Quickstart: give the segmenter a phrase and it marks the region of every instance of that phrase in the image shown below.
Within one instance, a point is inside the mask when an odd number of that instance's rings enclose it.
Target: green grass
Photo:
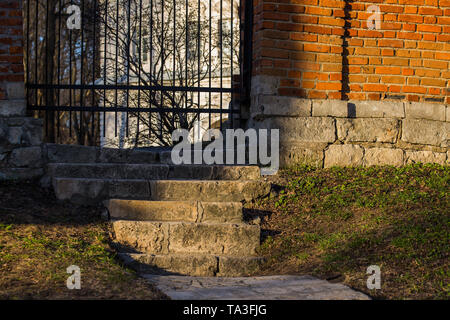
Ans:
[[[274,212],[264,223],[262,227],[273,233],[263,242],[261,253],[270,259],[265,272],[311,273],[324,278],[340,275],[345,283],[379,298],[429,298],[448,299],[450,295],[448,278],[449,271],[450,217],[449,213],[450,187],[450,170],[448,166],[416,164],[401,168],[389,167],[317,169],[311,167],[301,166],[283,171],[277,184],[283,189],[278,196],[264,201],[257,205],[257,209]],[[369,292],[365,285],[367,267],[373,264],[379,265],[384,273],[383,290]]]

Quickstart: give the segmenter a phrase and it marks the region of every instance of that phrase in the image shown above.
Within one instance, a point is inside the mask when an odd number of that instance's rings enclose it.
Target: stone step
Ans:
[[[260,244],[260,227],[256,225],[238,224],[197,223],[177,222],[158,222],[118,220],[111,222],[113,234],[116,243],[123,247],[143,253],[160,255],[169,254],[206,254],[240,256],[254,256]]]
[[[243,180],[233,181],[218,181],[214,180],[210,181],[184,180],[165,180],[121,179],[98,179],[76,178],[53,178],[53,186],[56,195],[59,200],[68,200],[74,203],[81,204],[95,204],[107,199],[126,199],[143,200],[166,201],[195,201],[218,202],[248,202],[266,196],[270,193],[271,186],[270,183],[255,180],[247,181]]]
[[[51,144],[44,144],[44,155],[48,163],[116,163],[139,164],[173,164],[171,151],[171,147],[156,147],[129,149],[104,148],[92,146],[69,145]],[[224,161],[227,153],[234,153],[235,162],[237,160],[237,151],[233,149],[223,149]],[[191,160],[194,164],[194,151],[191,151]],[[240,163],[235,163],[238,165],[245,165]],[[245,163],[248,164],[248,157]],[[246,154],[249,152],[246,149]]]
[[[169,148],[134,149],[123,149],[103,148],[91,146],[70,145],[52,144],[44,144],[44,153],[49,163],[125,163],[148,164],[153,164],[170,163],[171,156]]]
[[[52,177],[79,178],[125,179],[142,179],[155,180],[178,179],[217,180],[251,180],[260,178],[260,169],[256,166],[231,166],[213,165],[209,166],[203,165],[181,165],[177,166],[173,165],[157,164],[125,164],[103,163],[53,163],[48,165],[48,175]]]
[[[148,201],[112,199],[104,202],[111,219],[145,221],[174,221],[220,223],[243,223],[242,203],[238,202],[212,202],[190,201]]]
[[[67,200],[73,203],[78,204],[94,205],[111,198],[148,200],[151,200],[150,193],[150,186],[148,180],[119,180],[105,179],[53,178],[52,181],[54,191],[58,200]]]
[[[270,193],[271,186],[270,183],[256,180],[246,181],[186,181],[164,180],[150,182],[152,200],[164,201],[179,200],[192,200],[218,202],[248,202],[266,196]]]
[[[224,256],[192,254],[187,255],[181,254],[160,255],[123,253],[119,253],[118,257],[123,261],[125,265],[135,270],[140,273],[161,274],[173,274],[193,276],[204,276],[239,277],[251,275],[258,271],[260,266],[265,260],[259,257],[248,257]]]

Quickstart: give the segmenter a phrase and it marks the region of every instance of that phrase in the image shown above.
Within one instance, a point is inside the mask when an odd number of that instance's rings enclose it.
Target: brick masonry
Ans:
[[[22,6],[22,1],[11,1],[5,0],[0,2],[0,100],[9,99],[16,99],[15,92],[13,92],[16,88],[10,83],[18,83],[23,86],[24,78],[23,49],[23,29]]]
[[[315,99],[394,100],[450,103],[450,0],[381,0],[359,1],[321,0],[254,0],[255,15],[254,38],[254,56],[253,75],[270,75],[278,78],[278,95]],[[374,13],[367,13],[368,8],[373,5],[378,5],[381,14],[380,29],[370,30],[367,25],[367,19]]]

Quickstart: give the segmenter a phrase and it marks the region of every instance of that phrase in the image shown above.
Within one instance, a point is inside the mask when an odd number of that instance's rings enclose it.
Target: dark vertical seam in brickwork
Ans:
[[[341,84],[342,82],[342,87],[340,91],[341,93],[341,100],[348,100],[348,93],[350,92],[349,83],[349,69],[348,58],[349,54],[348,47],[348,38],[350,37],[351,19],[350,12],[351,8],[350,4],[354,0],[345,0],[344,15],[344,22],[345,20],[344,29],[344,33],[342,37],[342,69],[341,73],[342,77]]]

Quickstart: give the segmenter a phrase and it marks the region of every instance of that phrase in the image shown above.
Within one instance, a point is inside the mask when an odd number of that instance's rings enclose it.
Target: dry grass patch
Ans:
[[[130,270],[122,268],[108,242],[108,225],[101,220],[101,209],[94,207],[84,207],[58,202],[52,193],[38,188],[34,182],[0,182],[0,299],[165,299],[164,295]],[[71,265],[78,265],[81,270],[81,290],[67,290],[66,281],[70,275],[66,273],[66,268]]]

